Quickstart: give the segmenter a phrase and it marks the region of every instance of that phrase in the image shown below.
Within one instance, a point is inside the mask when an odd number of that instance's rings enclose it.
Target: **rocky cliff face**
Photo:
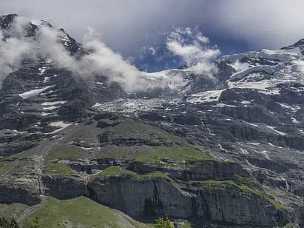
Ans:
[[[303,197],[304,193],[303,170],[304,127],[303,122],[304,89],[302,62],[302,41],[280,50],[264,50],[222,57],[217,60],[218,72],[214,79],[195,74],[188,69],[167,71],[158,73],[171,75],[182,74],[187,83],[177,91],[154,90],[135,93],[127,93],[119,83],[109,82],[105,75],[96,75],[94,79],[86,80],[71,71],[59,67],[47,58],[24,60],[18,69],[12,71],[3,81],[0,95],[0,203],[21,203],[31,206],[39,204],[46,197],[54,197],[61,200],[84,196],[114,209],[120,210],[136,219],[144,221],[167,216],[176,221],[187,220],[195,227],[283,227],[288,224],[295,227],[303,225]],[[87,51],[63,30],[59,30],[63,37],[58,37],[58,42],[73,56],[78,57]],[[0,27],[5,35],[3,41],[13,34],[8,32],[17,15],[0,16]],[[44,23],[40,25],[27,24],[25,37],[36,37],[42,26],[52,26]]]
[[[173,182],[165,179],[153,178],[145,180],[135,180],[123,178],[114,178],[105,179],[96,178],[89,186],[93,198],[99,202],[121,210],[137,218],[144,218],[154,216],[162,216],[166,215],[174,218],[192,220],[199,224],[209,223],[222,224],[223,226],[231,224],[242,226],[261,227],[270,227],[285,224],[287,220],[282,210],[281,210],[264,198],[253,192],[247,192],[235,185],[230,186],[229,182],[204,182],[190,186],[181,188]]]

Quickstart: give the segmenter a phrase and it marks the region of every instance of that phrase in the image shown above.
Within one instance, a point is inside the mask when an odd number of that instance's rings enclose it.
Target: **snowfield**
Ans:
[[[160,108],[161,108],[164,103],[168,103],[166,99],[121,99],[111,102],[106,102],[102,104],[97,103],[92,107],[100,111],[113,112],[128,113],[141,112],[154,110]]]

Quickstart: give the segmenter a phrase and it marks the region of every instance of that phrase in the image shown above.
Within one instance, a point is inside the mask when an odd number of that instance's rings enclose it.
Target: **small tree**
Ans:
[[[168,218],[160,218],[156,220],[154,227],[157,228],[174,228],[174,226]]]
[[[19,228],[19,226],[15,219],[13,217],[12,219],[0,218],[0,228]]]
[[[32,222],[31,227],[32,228],[39,228],[39,221],[38,217],[35,217]]]
[[[10,228],[19,228],[19,226],[16,220],[13,218],[10,223]]]

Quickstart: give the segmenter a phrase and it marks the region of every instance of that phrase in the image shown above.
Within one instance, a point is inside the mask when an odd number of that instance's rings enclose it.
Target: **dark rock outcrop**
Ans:
[[[63,176],[57,175],[59,176],[42,176],[42,181],[45,189],[44,190],[46,195],[49,195],[55,197],[59,199],[68,199],[75,198],[81,196],[86,195],[86,185],[83,180],[80,179],[75,177],[69,177]]]
[[[33,189],[32,188],[25,185],[19,185],[8,183],[2,182],[0,185],[0,203],[8,204],[15,203],[20,203],[29,205],[33,205],[38,204],[41,200],[38,193]]]
[[[187,193],[183,192],[176,186],[166,180],[159,179],[144,181],[138,181],[123,177],[114,177],[106,179],[98,178],[88,184],[89,196],[98,202],[123,211],[130,215],[139,218],[144,217],[157,217],[165,215],[178,218],[187,218],[191,217],[192,211],[192,200]]]
[[[240,166],[239,164],[230,162],[220,162],[213,160],[207,160],[203,161],[198,161],[186,163],[183,167],[175,167],[177,168],[169,167],[161,167],[157,165],[150,164],[139,162],[133,162],[129,164],[128,169],[141,174],[145,174],[153,172],[160,172],[168,174],[172,178],[188,181],[215,180],[219,180],[232,179],[240,177],[248,177],[249,173]]]
[[[202,202],[207,204],[207,217],[214,223],[232,225],[255,227],[271,227],[283,225],[287,223],[287,217],[283,210],[281,211],[268,201],[258,195],[251,192],[243,191],[237,187],[227,187],[225,186],[211,187],[207,185],[203,187],[199,194],[199,198],[196,202]],[[204,203],[201,207],[205,207]]]

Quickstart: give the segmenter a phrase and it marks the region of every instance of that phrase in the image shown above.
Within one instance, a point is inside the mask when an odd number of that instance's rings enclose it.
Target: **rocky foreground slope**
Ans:
[[[119,83],[109,82],[105,75],[97,75],[89,80],[85,80],[68,70],[59,67],[47,58],[25,59],[19,68],[10,73],[4,80],[0,92],[0,201],[1,205],[0,215],[9,217],[15,215],[22,226],[29,227],[38,218],[39,227],[87,227],[144,227],[156,218],[169,217],[179,227],[218,227],[223,228],[252,227],[304,227],[303,197],[304,193],[303,171],[304,155],[304,83],[303,79],[304,73],[304,42],[300,41],[294,45],[278,50],[264,50],[221,57],[216,63],[219,70],[214,78],[198,75],[187,69],[174,70],[153,74],[183,75],[187,83],[177,90],[162,89],[135,93],[126,93]],[[81,45],[62,30],[57,30],[61,33],[57,40],[73,56],[82,55],[85,51]],[[10,31],[17,15],[0,16],[0,27],[5,35],[3,41],[12,35]],[[52,26],[46,23],[40,25],[26,24],[26,37],[35,38],[42,26]],[[94,211],[84,216],[81,212],[90,211]],[[67,208],[58,214],[58,208]]]

